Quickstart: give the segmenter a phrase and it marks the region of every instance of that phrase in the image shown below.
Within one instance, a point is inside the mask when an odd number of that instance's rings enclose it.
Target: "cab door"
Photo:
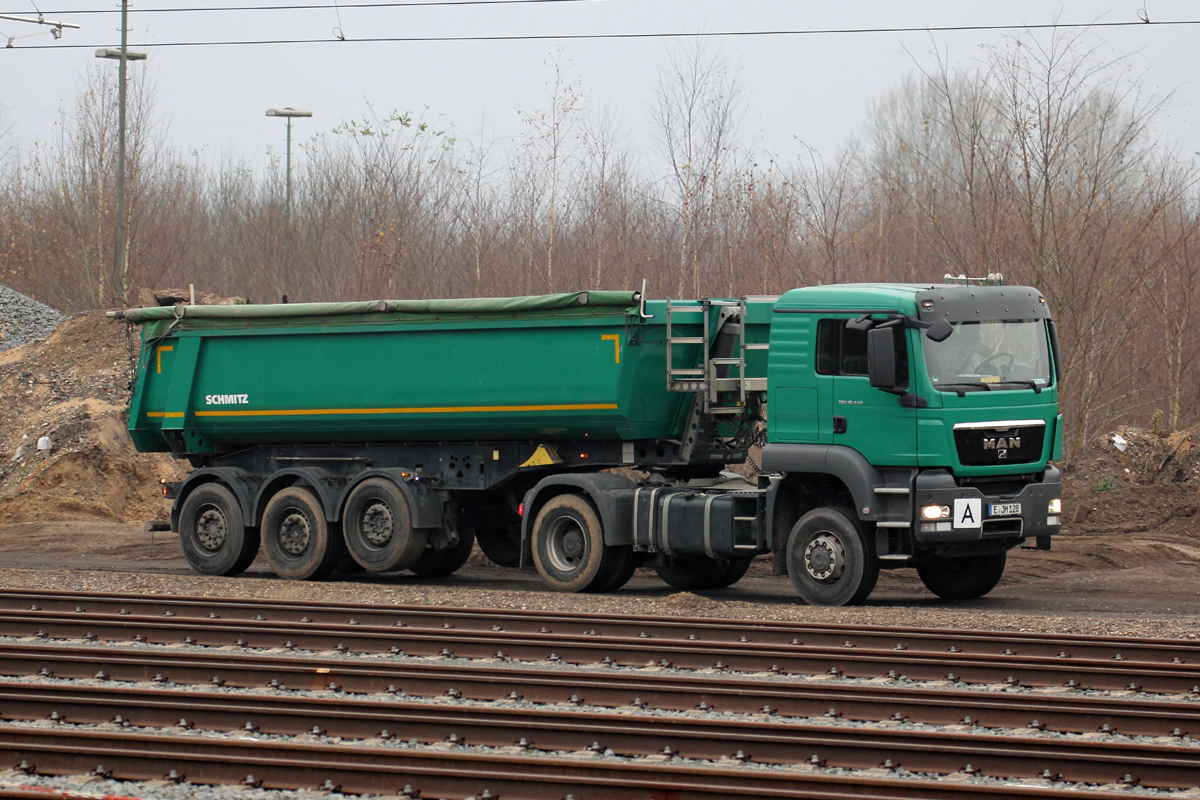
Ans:
[[[868,374],[867,331],[847,327],[847,318],[822,319],[818,337],[827,348],[837,347],[837,368],[833,383],[832,421],[833,444],[854,448],[875,466],[910,466],[917,464],[917,421],[915,409],[901,406],[899,395],[870,386]],[[894,338],[896,355],[898,388],[908,390],[912,360],[909,331],[897,327]]]

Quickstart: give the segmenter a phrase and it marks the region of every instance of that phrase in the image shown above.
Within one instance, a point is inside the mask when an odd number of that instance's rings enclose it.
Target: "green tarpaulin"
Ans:
[[[231,305],[169,306],[130,309],[110,315],[136,323],[178,319],[256,319],[298,317],[314,317],[379,313],[452,314],[508,313],[572,308],[581,306],[626,307],[636,305],[640,300],[640,292],[587,291],[523,297],[416,300],[386,300],[328,303],[311,303],[256,305]]]

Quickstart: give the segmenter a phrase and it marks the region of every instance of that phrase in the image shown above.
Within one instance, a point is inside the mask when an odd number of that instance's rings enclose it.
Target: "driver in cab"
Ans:
[[[979,368],[993,352],[981,341],[980,326],[976,324],[959,324],[941,349],[938,366],[940,374],[947,376],[979,374]]]

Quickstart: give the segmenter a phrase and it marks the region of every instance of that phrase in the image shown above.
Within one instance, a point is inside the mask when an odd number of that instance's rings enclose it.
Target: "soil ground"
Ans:
[[[644,569],[621,592],[606,596],[561,596],[547,591],[534,572],[496,568],[477,551],[464,569],[449,578],[426,580],[411,575],[338,577],[321,585],[278,581],[261,560],[239,579],[206,578],[189,571],[173,534],[145,532],[143,522],[167,517],[168,504],[159,494],[158,479],[178,480],[187,466],[163,454],[136,454],[125,430],[124,410],[132,368],[125,327],[95,313],[68,318],[47,340],[0,353],[0,586],[11,586],[370,602],[542,608],[1010,629],[1018,628],[1200,637],[1200,446],[1200,432],[1160,432],[1123,429],[1090,442],[1064,471],[1064,527],[1051,552],[1012,551],[1004,580],[987,598],[958,604],[943,603],[928,593],[912,570],[885,572],[865,608],[819,609],[800,605],[786,577],[771,576],[769,559],[759,559],[745,579],[730,589],[696,594],[676,593]],[[50,436],[55,446],[48,456],[35,450],[40,436]]]

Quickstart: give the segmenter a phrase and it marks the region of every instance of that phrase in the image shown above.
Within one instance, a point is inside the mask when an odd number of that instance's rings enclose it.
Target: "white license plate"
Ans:
[[[1009,503],[1005,504],[989,504],[989,516],[1019,516],[1021,513],[1021,503]]]

